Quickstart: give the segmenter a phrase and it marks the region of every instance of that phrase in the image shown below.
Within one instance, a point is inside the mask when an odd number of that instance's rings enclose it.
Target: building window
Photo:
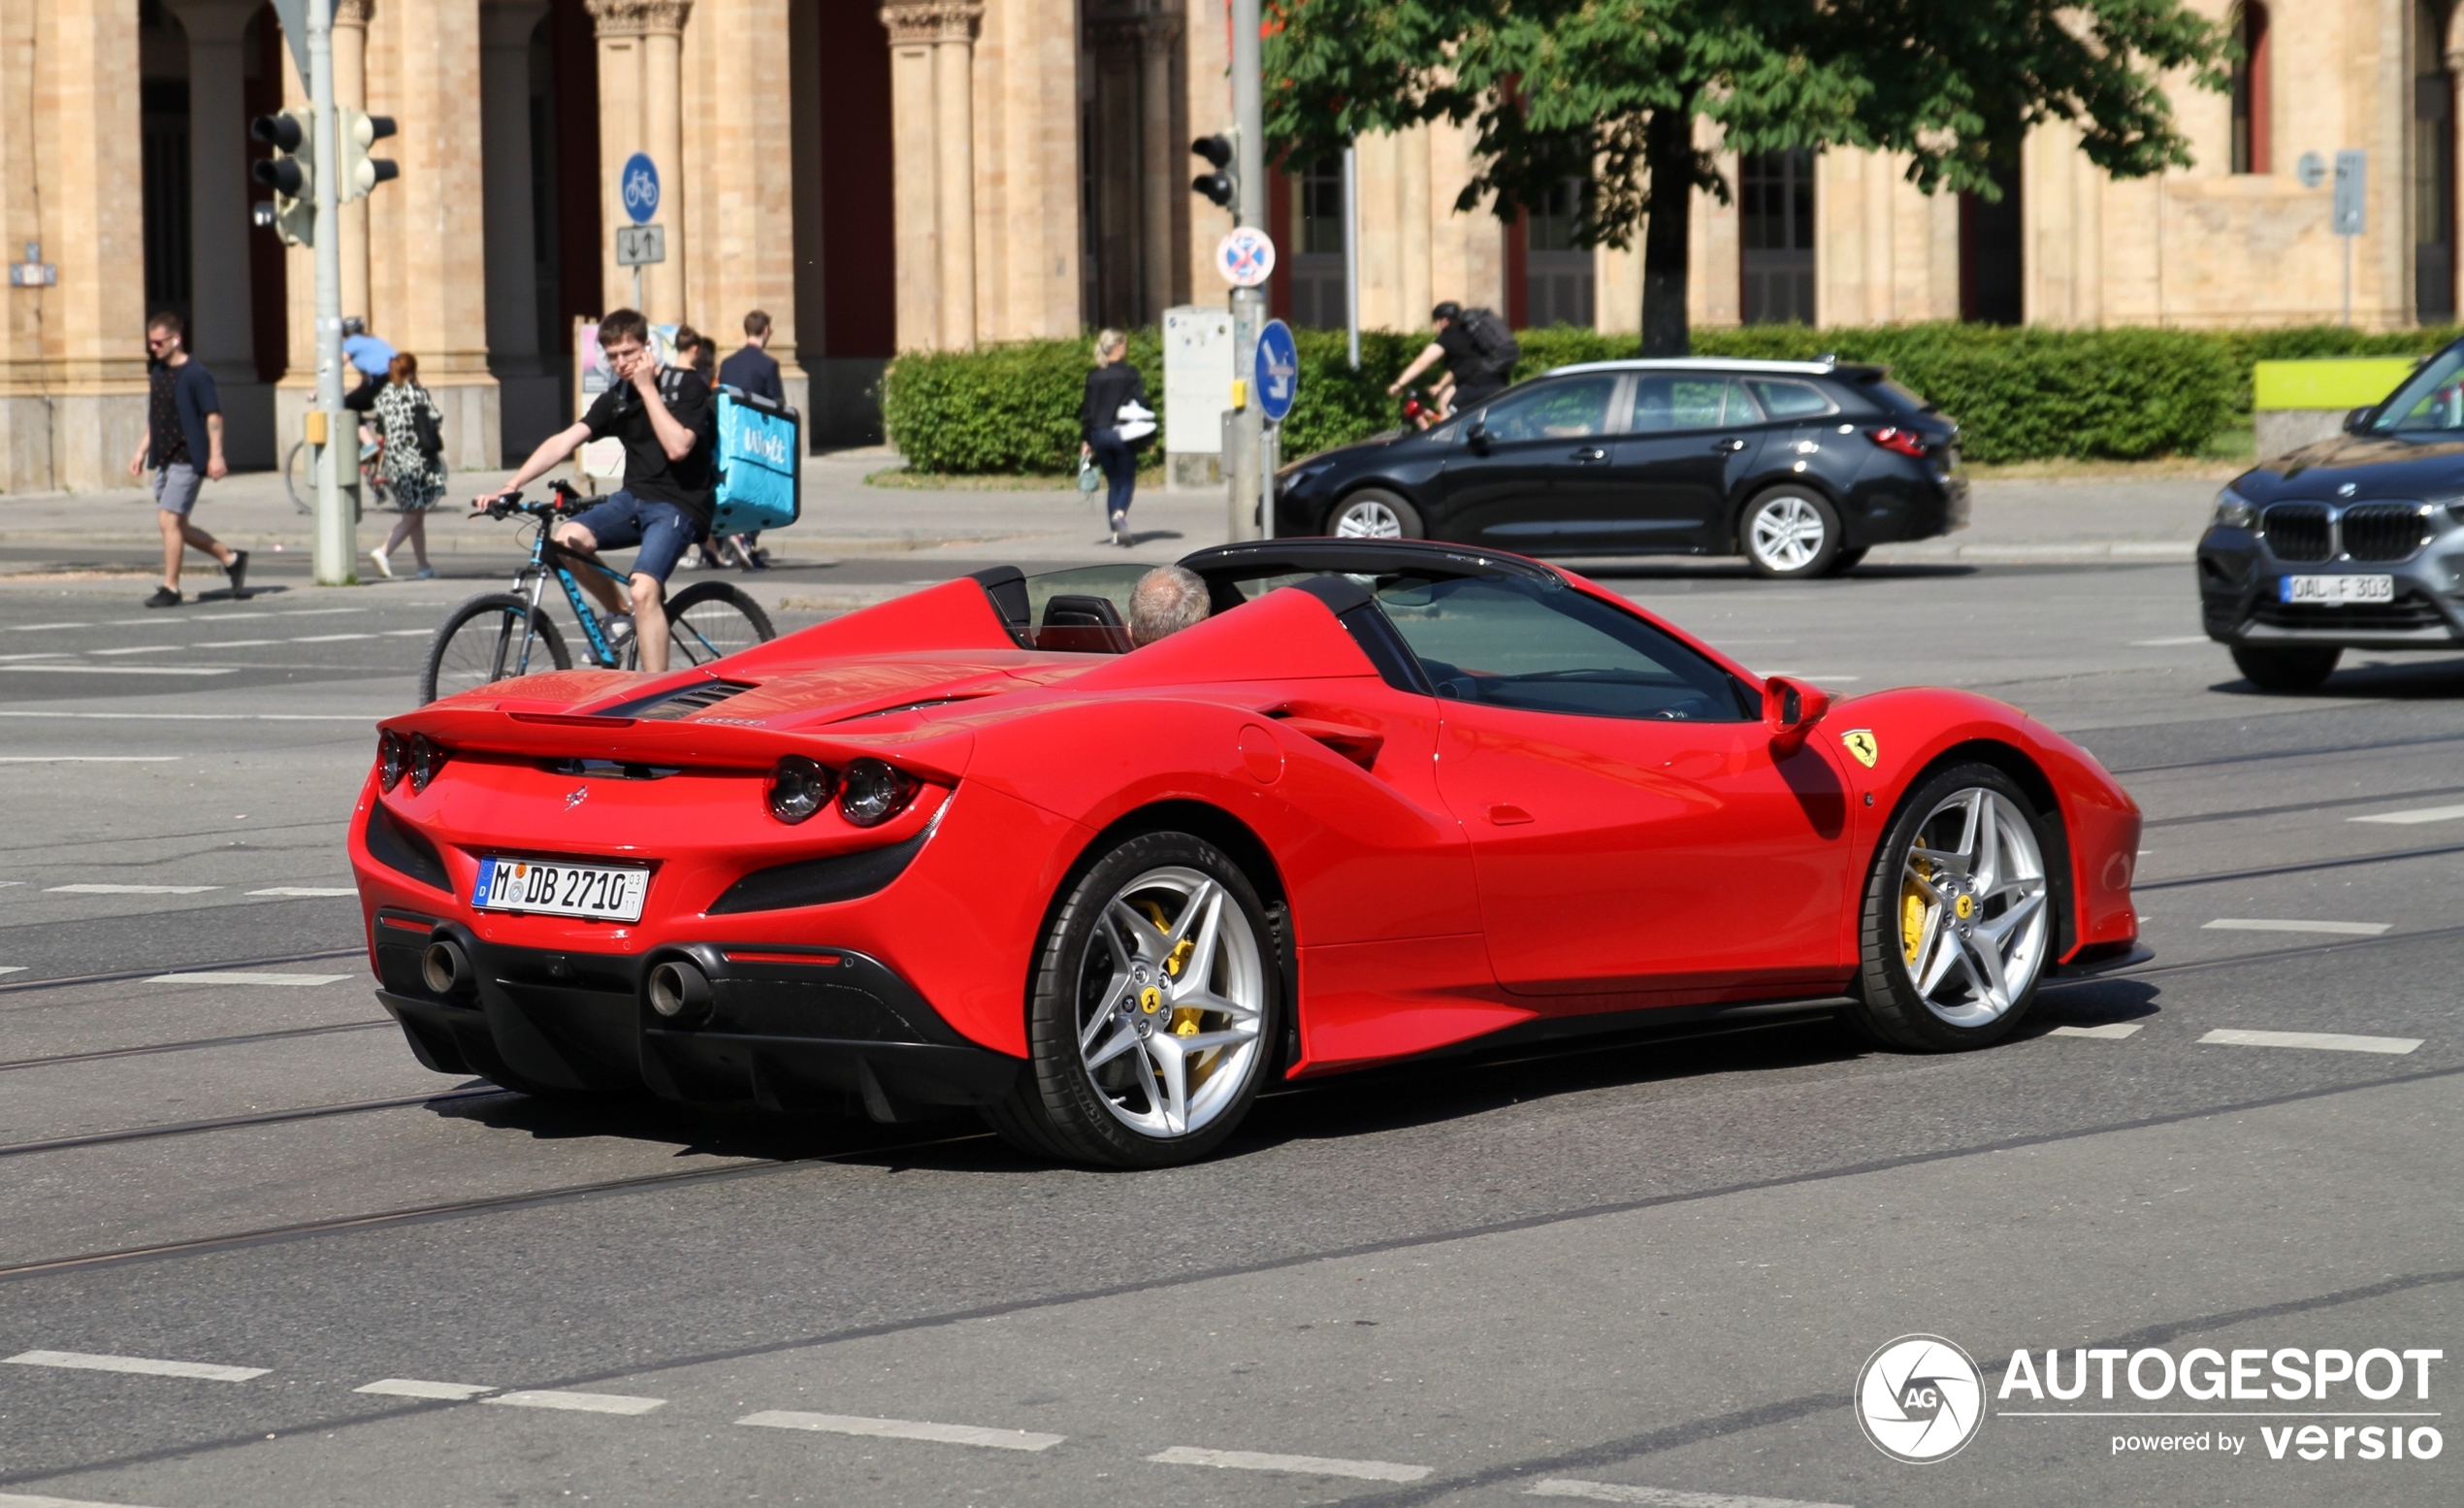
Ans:
[[[1580,245],[1585,180],[1568,177],[1553,186],[1540,206],[1525,213],[1525,322],[1532,327],[1561,324],[1589,328],[1595,325],[1595,261],[1593,252]]]
[[[2455,151],[2453,78],[2444,67],[2445,5],[2415,0],[2411,168],[2415,279],[2415,316],[2425,325],[2449,323],[2455,312]]]
[[[1741,305],[1743,323],[1815,323],[1814,181],[1812,153],[1801,148],[1776,152],[1746,154],[1740,158],[1739,179]]]
[[[2231,68],[2231,171],[2235,174],[2268,174],[2271,170],[2270,115],[2271,75],[2268,11],[2258,0],[2246,0],[2233,16],[2234,38],[2239,54]]]
[[[188,80],[153,78],[141,82],[141,120],[146,299],[148,312],[171,311],[187,320],[193,316],[191,286],[189,98]]]
[[[1331,158],[1294,174],[1289,180],[1296,250],[1292,260],[1289,288],[1291,323],[1298,327],[1333,329],[1345,327],[1345,233],[1341,158]]]

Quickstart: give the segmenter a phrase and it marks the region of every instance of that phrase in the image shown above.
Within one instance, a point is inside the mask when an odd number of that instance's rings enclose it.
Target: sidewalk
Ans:
[[[1167,561],[1226,537],[1226,506],[1221,492],[1142,492],[1131,516],[1140,546],[1124,553],[1104,544],[1100,506],[1072,489],[934,491],[868,486],[863,476],[897,463],[886,447],[815,457],[805,466],[802,520],[769,538],[776,553],[809,565],[851,556],[910,558],[929,573],[931,557],[1027,562],[1095,560]],[[1876,548],[1875,562],[2032,563],[2188,560],[2212,508],[2218,484],[2201,478],[1987,480],[1974,485],[1971,526],[1948,538]],[[151,493],[135,487],[97,493],[0,495],[0,546],[20,557],[42,555],[63,560],[159,548]],[[262,472],[209,484],[195,515],[199,525],[235,545],[272,557],[313,550],[313,521],[289,503],[277,475]],[[431,551],[441,556],[514,559],[515,530],[506,523],[475,519],[457,502],[429,514]],[[452,481],[456,500],[494,488],[506,473],[461,473]],[[381,541],[397,515],[371,511],[358,528],[360,550]],[[0,561],[0,576],[43,570],[43,560]]]

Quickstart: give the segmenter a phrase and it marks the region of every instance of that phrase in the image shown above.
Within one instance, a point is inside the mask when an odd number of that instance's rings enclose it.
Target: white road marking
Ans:
[[[666,1400],[660,1398],[557,1391],[515,1391],[481,1399],[488,1404],[633,1416],[646,1414],[664,1405]]]
[[[48,756],[0,756],[0,764],[98,763],[144,763],[176,762],[180,756],[113,756],[91,755],[51,755]]]
[[[2169,647],[2211,642],[2207,635],[2180,636],[2129,641],[2134,647]]]
[[[0,966],[0,975],[8,974],[26,970],[31,966]]]
[[[64,621],[14,626],[14,631],[22,632],[82,628],[95,626],[84,622],[68,622]]]
[[[10,663],[38,660],[53,660],[65,658],[69,651],[43,651],[0,656],[0,662]]]
[[[375,610],[366,606],[340,606],[318,609],[287,609],[267,615],[285,617],[329,615]]]
[[[926,1422],[784,1411],[762,1411],[735,1421],[742,1426],[908,1439],[1027,1452],[1041,1452],[1062,1443],[1066,1436],[1019,1430]]]
[[[303,898],[346,897],[358,894],[355,887],[317,887],[284,886],[250,891],[246,894],[252,897],[282,897]]]
[[[329,722],[350,722],[373,723],[395,714],[394,709],[357,714],[315,714],[65,711],[26,709],[0,709],[0,717],[111,720]]]
[[[112,656],[175,652],[186,646],[176,644],[154,644],[92,650],[86,652],[101,656]]]
[[[1806,1501],[1687,1492],[1572,1479],[1546,1479],[1526,1491],[1528,1495],[1575,1498],[1617,1503],[1655,1505],[1659,1508],[1845,1508],[1845,1505],[1810,1503]]]
[[[465,1401],[498,1391],[492,1386],[394,1378],[388,1378],[356,1388],[353,1392],[362,1393],[459,1401]]]
[[[35,1350],[3,1359],[7,1363],[233,1382],[243,1382],[269,1374],[269,1368],[252,1368],[99,1354]]]
[[[133,1508],[133,1505],[113,1504],[43,1496],[7,1493],[0,1493],[0,1508]]]
[[[2358,816],[2347,819],[2351,822],[2395,825],[2416,825],[2464,818],[2464,805],[2446,805]]]
[[[216,885],[184,886],[129,884],[81,883],[47,887],[45,893],[57,893],[98,895],[183,895],[203,893],[224,888]]]
[[[142,982],[173,984],[222,984],[259,986],[313,987],[341,981],[354,976],[346,974],[308,974],[235,971],[177,972],[150,977]]]
[[[2334,1033],[2240,1030],[2211,1031],[2199,1039],[2200,1044],[2238,1045],[2406,1055],[2422,1045],[2422,1039],[2415,1039]]]
[[[434,631],[430,629],[410,629],[406,630],[386,631],[376,637],[413,637],[428,638],[433,636]]]
[[[27,672],[50,672],[90,674],[129,674],[206,676],[233,673],[237,667],[97,666],[69,664],[0,664],[0,671]]]
[[[2202,930],[2308,933],[2375,936],[2390,931],[2390,924],[2330,921],[2220,918],[2203,924]]]
[[[201,649],[212,649],[234,647],[253,647],[277,643],[283,640],[272,639],[246,639],[236,640],[202,642],[190,646]]]
[[[372,639],[377,637],[371,633],[343,633],[338,634],[297,638],[287,640],[293,643],[318,643]]]
[[[2091,1027],[2063,1026],[2055,1028],[2049,1034],[2109,1040],[2126,1039],[2142,1031],[2142,1025],[2133,1023],[2112,1023]]]
[[[1378,1481],[1411,1482],[1430,1476],[1431,1467],[1375,1460],[1363,1460],[1176,1446],[1145,1458],[1151,1462],[1333,1476]]]

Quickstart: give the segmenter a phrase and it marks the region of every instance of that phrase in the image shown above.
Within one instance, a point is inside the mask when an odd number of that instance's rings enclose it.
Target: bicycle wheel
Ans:
[[[306,479],[304,469],[307,446],[305,442],[296,442],[285,456],[282,475],[286,492],[295,508],[303,514],[313,513],[313,501],[312,488],[303,492]]]
[[[437,631],[426,655],[419,685],[420,704],[523,674],[571,669],[570,657],[559,632],[543,610],[532,608],[524,598],[511,594],[488,594],[464,602]]]
[[[671,666],[701,665],[774,638],[776,633],[764,610],[749,596],[725,581],[701,581],[676,594],[665,603],[671,640]]]

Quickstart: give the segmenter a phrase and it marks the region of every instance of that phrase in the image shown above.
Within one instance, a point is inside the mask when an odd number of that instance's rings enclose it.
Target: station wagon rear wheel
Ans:
[[[1365,489],[1343,498],[1331,511],[1325,531],[1330,536],[1350,539],[1391,539],[1423,537],[1424,525],[1414,505],[1398,495],[1379,489]]]
[[[1988,1046],[2009,1033],[2026,1012],[2057,946],[2056,897],[2037,812],[2010,777],[1991,766],[1967,765],[1937,773],[1911,793],[1873,859],[1863,905],[1859,1027],[1888,1044],[1927,1052]]]
[[[1840,520],[1828,500],[1809,489],[1784,485],[1762,494],[1749,502],[1739,521],[1738,542],[1752,570],[1766,577],[1795,579],[1824,574],[1831,570],[1844,543]]]
[[[1185,833],[1155,833],[1127,839],[1096,862],[1073,887],[1047,931],[1028,1006],[1029,1062],[1011,1097],[987,1110],[994,1130],[1023,1150],[1099,1165],[1152,1168],[1194,1161],[1213,1151],[1244,1119],[1272,1065],[1281,1001],[1273,931],[1257,893],[1238,865],[1215,845]]]

